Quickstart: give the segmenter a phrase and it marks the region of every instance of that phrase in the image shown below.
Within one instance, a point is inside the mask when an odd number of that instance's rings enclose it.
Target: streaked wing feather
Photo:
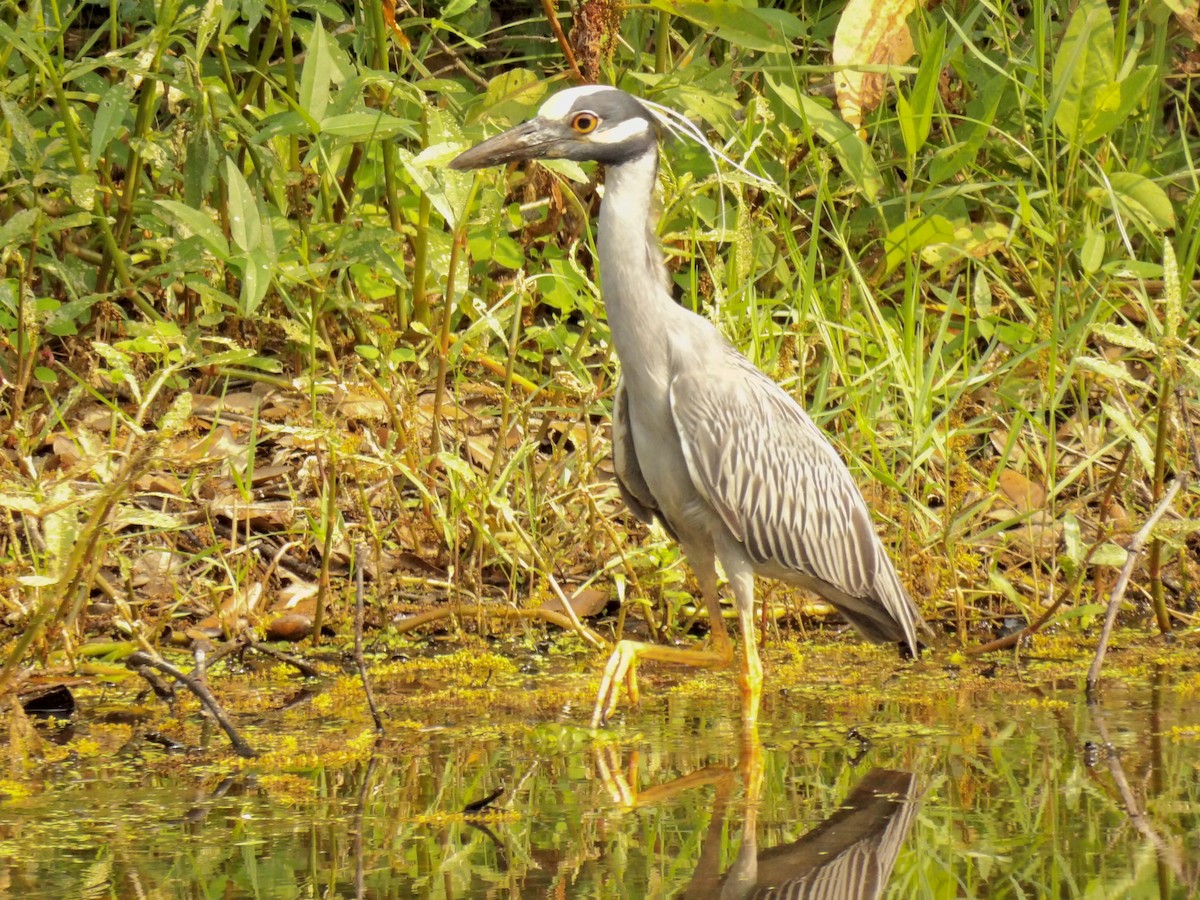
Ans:
[[[815,577],[856,598],[872,594],[881,550],[865,502],[838,455],[807,415],[784,391],[730,348],[718,372],[690,370],[677,373],[670,384],[670,404],[693,481],[757,564],[773,563],[804,576]]]

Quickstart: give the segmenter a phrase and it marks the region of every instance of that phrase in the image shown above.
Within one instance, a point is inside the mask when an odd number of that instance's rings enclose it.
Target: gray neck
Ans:
[[[652,146],[647,152],[631,160],[606,167],[604,196],[599,217],[597,240],[602,289],[614,346],[627,375],[635,375],[634,369],[655,369],[656,359],[665,362],[666,336],[669,320],[682,309],[674,303],[669,290],[669,280],[657,239],[653,231],[650,212],[655,190],[658,162],[657,146]]]

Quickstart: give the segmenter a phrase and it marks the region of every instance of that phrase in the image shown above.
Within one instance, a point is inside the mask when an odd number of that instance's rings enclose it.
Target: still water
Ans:
[[[732,679],[645,667],[642,707],[623,710],[608,729],[586,729],[597,661],[582,655],[575,665],[513,664],[500,654],[460,652],[452,665],[414,659],[376,673],[389,733],[375,741],[353,677],[327,679],[318,692],[289,694],[285,680],[226,687],[224,696],[262,757],[237,761],[193,709],[140,708],[122,691],[81,691],[77,722],[39,726],[44,749],[26,779],[0,783],[0,897],[364,897],[381,898],[634,897],[1194,897],[1200,889],[1200,677],[1196,650],[1145,660],[1107,681],[1099,704],[1089,708],[1079,690],[1086,659],[1052,657],[900,666],[889,655],[857,647],[793,648],[767,655],[769,687],[758,731],[742,733]]]

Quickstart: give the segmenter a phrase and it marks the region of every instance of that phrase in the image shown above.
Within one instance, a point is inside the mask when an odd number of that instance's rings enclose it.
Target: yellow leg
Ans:
[[[743,728],[752,728],[756,726],[761,700],[763,676],[757,645],[758,637],[754,620],[753,577],[751,572],[730,573],[730,581],[737,603],[739,621],[743,640],[743,651],[739,676],[739,685],[741,689]]]
[[[636,665],[640,659],[715,669],[730,667],[733,659],[733,649],[726,632],[723,642],[713,635],[714,649],[708,650],[670,647],[628,640],[620,641],[608,662],[601,683],[592,719],[592,727],[597,728],[604,724],[615,709],[618,702],[621,682],[625,683],[630,702],[635,706],[639,698],[636,676]]]
[[[710,649],[677,648],[627,640],[618,643],[605,669],[592,718],[592,727],[597,728],[603,725],[615,709],[619,698],[620,685],[623,681],[631,705],[637,705],[639,698],[636,671],[638,660],[643,659],[713,669],[728,668],[733,660],[733,647],[722,615],[717,588],[716,572],[711,550],[706,554],[685,549],[685,553],[692,562],[708,613],[710,629]]]

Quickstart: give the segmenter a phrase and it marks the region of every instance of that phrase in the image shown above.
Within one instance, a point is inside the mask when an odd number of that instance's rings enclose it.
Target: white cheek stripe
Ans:
[[[643,135],[651,128],[648,120],[639,117],[626,120],[606,129],[601,122],[600,129],[586,136],[591,142],[603,144],[617,144],[634,137]]]
[[[575,104],[580,99],[615,90],[611,87],[603,85],[587,85],[564,90],[554,95],[543,104],[539,110],[539,116],[550,119],[563,119]]]

